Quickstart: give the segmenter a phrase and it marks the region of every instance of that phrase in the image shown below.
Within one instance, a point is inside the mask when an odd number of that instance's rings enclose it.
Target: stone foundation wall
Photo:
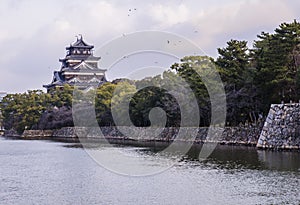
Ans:
[[[25,130],[21,136],[21,138],[30,139],[36,139],[41,138],[39,139],[47,138],[51,138],[53,135],[53,131],[51,130]]]
[[[18,134],[18,132],[14,130],[5,130],[4,132],[4,136],[8,137],[17,138],[21,136],[22,135]]]
[[[257,148],[274,149],[300,149],[300,104],[296,103],[294,104],[272,104],[269,113],[264,125],[257,144]]]
[[[257,142],[260,133],[261,127],[259,126],[243,126],[239,127],[226,127],[222,135],[212,139],[206,139],[208,130],[209,129],[205,127],[199,128],[194,128],[195,132],[197,132],[195,142],[201,143],[202,142],[217,142],[223,144],[236,144],[251,145],[255,146]],[[141,128],[135,129],[132,133],[125,137],[116,127],[101,127],[102,136],[109,139],[133,140],[137,139],[140,141],[158,141],[171,142],[176,139],[179,129],[182,129],[184,133],[186,128],[167,127],[169,128],[151,128],[150,133],[156,133],[155,137],[151,137],[146,133],[145,129]],[[78,139],[78,137],[83,137],[89,139],[97,139],[101,138],[101,135],[99,133],[99,128],[69,127],[65,127],[58,130],[25,130],[21,138],[32,139],[50,138],[55,139]],[[182,141],[187,141],[192,140],[187,137],[183,136]],[[135,135],[135,138],[130,137]]]
[[[56,130],[53,131],[53,137],[56,138],[77,138],[77,137],[74,127],[66,127]]]
[[[227,127],[225,128],[221,139],[221,143],[230,144],[243,144],[256,146],[262,127],[262,125],[258,125],[254,126],[252,125],[248,125],[250,126],[231,127]]]
[[[261,125],[254,125],[234,127],[226,127],[222,135],[212,139],[206,139],[208,128],[194,128],[199,130],[198,131],[195,141],[199,143],[204,142],[217,142],[223,144],[230,144],[255,145],[259,148],[268,149],[300,149],[300,104],[297,103],[293,104],[272,104],[268,116],[263,126]],[[25,130],[21,136],[13,130],[5,131],[4,135],[8,137],[31,139],[51,138],[52,139],[65,139],[78,140],[78,136],[87,138],[88,139],[99,139],[100,137],[98,128],[83,128],[65,127],[58,130]],[[101,131],[105,138],[112,139],[133,140],[137,139],[141,141],[162,141],[166,142],[173,141],[177,136],[179,129],[185,129],[183,128],[170,127],[166,128],[151,128],[150,133],[158,133],[156,137],[150,137],[143,128],[139,128],[129,135],[125,136],[115,127],[101,127]],[[181,141],[187,141],[192,139],[184,138]],[[130,137],[135,135],[135,138]]]

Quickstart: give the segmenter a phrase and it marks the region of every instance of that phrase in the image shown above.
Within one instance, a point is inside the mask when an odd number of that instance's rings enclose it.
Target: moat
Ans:
[[[110,172],[93,161],[79,144],[41,140],[15,140],[0,138],[0,161],[1,165],[0,174],[0,204],[135,204],[300,204],[300,198],[299,188],[300,182],[300,157],[299,152],[278,152],[259,150],[253,147],[231,146],[219,146],[206,161],[200,162],[196,159],[199,151],[197,146],[192,148],[188,155],[177,164],[163,173],[145,177],[126,177]],[[141,157],[145,156],[154,157],[156,147],[138,147],[115,145],[115,149],[133,156]],[[145,161],[144,166],[151,166]]]

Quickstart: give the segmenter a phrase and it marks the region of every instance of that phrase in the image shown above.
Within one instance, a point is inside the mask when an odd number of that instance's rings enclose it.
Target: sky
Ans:
[[[43,89],[42,85],[51,83],[53,71],[61,69],[58,59],[65,56],[65,47],[76,40],[75,36],[81,34],[88,43],[95,45],[95,49],[114,39],[133,32],[149,30],[168,32],[182,36],[190,40],[202,49],[206,54],[215,58],[217,57],[217,48],[225,47],[229,39],[247,40],[250,47],[258,34],[263,31],[272,32],[281,22],[290,22],[295,19],[299,21],[300,1],[296,0],[204,0],[150,0],[146,1],[134,0],[55,0],[48,1],[31,0],[0,0],[0,91],[4,91],[9,93],[22,92],[33,89]],[[98,64],[101,66],[101,59]]]

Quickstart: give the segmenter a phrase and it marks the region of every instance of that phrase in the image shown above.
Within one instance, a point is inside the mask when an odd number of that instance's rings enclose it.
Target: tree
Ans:
[[[113,93],[116,87],[116,84],[115,84],[108,82],[99,87],[96,92],[95,103],[95,109],[97,120],[100,126],[109,126],[114,125],[114,124],[111,112],[111,100],[113,96]]]
[[[225,85],[226,96],[227,100],[227,122],[232,125],[236,125],[247,120],[252,121],[256,121],[256,117],[258,113],[258,103],[256,93],[256,89],[253,80],[255,73],[253,68],[251,68],[250,59],[250,54],[249,49],[247,46],[247,41],[230,40],[225,48],[218,48],[219,56],[215,62],[216,64],[222,80]]]
[[[246,80],[246,84],[251,78],[251,74],[249,54],[249,50],[247,46],[247,41],[230,40],[225,48],[218,48],[219,57],[217,58],[216,63],[217,66],[222,79],[226,86],[234,86],[237,90],[244,87]]]
[[[130,103],[134,94],[135,92],[136,94],[136,88],[134,84],[132,82],[128,81],[122,81],[118,83],[114,91],[114,94],[111,100],[111,110],[114,115],[113,114],[114,120],[114,122],[119,126],[127,126],[131,125],[130,112]]]
[[[33,90],[26,93],[18,94],[10,94],[4,97],[1,103],[1,108],[3,115],[4,121],[4,125],[5,129],[14,129],[20,133],[22,133],[24,129],[34,129],[37,125],[40,118],[43,112],[49,107],[49,103],[51,96],[42,92],[41,90]]]
[[[295,101],[299,101],[299,83],[300,85],[299,76],[299,58],[300,28],[300,24],[295,20],[291,23],[283,23],[279,25],[279,27],[275,29],[275,33],[271,34],[263,32],[258,36],[259,40],[255,41],[253,52],[253,59],[257,69],[257,73],[256,82],[259,88],[259,95],[264,105],[263,109],[266,113],[271,103],[275,103]]]
[[[211,89],[218,83],[215,78],[213,71],[215,66],[212,58],[205,56],[187,56],[181,59],[181,63],[176,63],[171,66],[171,70],[173,70],[188,83],[194,94],[198,103],[198,107],[200,112],[200,126],[207,126],[210,124],[211,110],[211,106],[210,97],[207,89],[202,77],[209,79],[208,83]],[[186,96],[187,102],[194,96]],[[202,76],[198,75],[201,74]]]
[[[52,106],[61,107],[65,106],[71,108],[72,106],[73,95],[74,87],[71,86],[67,84],[66,84],[61,88],[57,87],[51,94],[51,101],[50,101]]]

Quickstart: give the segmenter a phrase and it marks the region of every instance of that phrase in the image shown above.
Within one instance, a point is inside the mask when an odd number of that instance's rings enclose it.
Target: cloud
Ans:
[[[180,6],[174,5],[172,6],[159,4],[157,5],[151,5],[149,9],[149,16],[150,14],[153,18],[153,19],[157,21],[161,28],[162,27],[169,27],[179,23],[183,23],[190,19],[189,18],[189,13],[190,15],[188,8],[183,4],[178,5]]]
[[[263,0],[265,1],[256,0],[254,1],[241,1],[238,3],[233,3],[214,7],[207,9],[193,20],[193,24],[202,35],[195,38],[194,40],[204,47],[204,49],[208,50],[211,55],[216,55],[216,49],[218,47],[225,46],[226,42],[234,38],[243,40],[247,40],[251,43],[261,31],[267,31],[272,32],[280,23],[293,20],[297,15],[293,11],[292,7],[285,1],[279,0]],[[213,48],[215,52],[211,52]]]
[[[84,1],[78,0],[54,0],[50,1],[28,0],[2,0],[0,8],[0,70],[1,74],[0,89],[8,92],[25,91],[29,89],[42,88],[42,84],[49,83],[52,77],[52,72],[60,67],[58,59],[65,56],[65,47],[75,40],[75,35],[82,34],[88,42],[98,47],[110,40],[123,34],[129,33],[141,30],[160,30],[176,33],[192,40],[211,56],[216,57],[216,48],[225,46],[226,42],[232,38],[253,41],[262,30],[272,32],[280,23],[298,18],[300,3],[290,0],[229,0],[225,1],[213,0],[209,1],[175,0],[162,1],[158,0],[145,1],[131,0],[88,0]]]

